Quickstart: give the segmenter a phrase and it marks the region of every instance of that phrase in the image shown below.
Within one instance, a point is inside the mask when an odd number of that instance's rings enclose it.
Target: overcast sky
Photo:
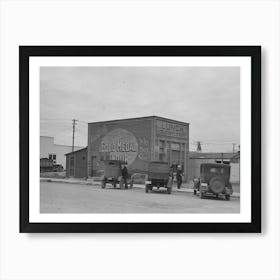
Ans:
[[[222,152],[232,151],[233,143],[239,144],[240,130],[240,67],[41,67],[40,76],[40,100],[41,136],[55,136],[55,143],[71,145],[72,141],[72,118],[78,119],[76,130],[75,144],[82,146],[87,146],[87,122],[102,121],[155,115],[190,123],[190,150],[196,150],[196,141],[201,141],[203,151]]]

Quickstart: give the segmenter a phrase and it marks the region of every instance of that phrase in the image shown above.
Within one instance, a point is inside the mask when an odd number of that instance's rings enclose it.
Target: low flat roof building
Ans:
[[[65,169],[66,167],[66,161],[65,154],[71,152],[72,150],[72,146],[64,145],[59,144],[55,143],[54,137],[44,136],[40,136],[40,158],[47,158],[51,160],[56,164],[61,164]],[[84,147],[76,146],[75,145],[74,150],[78,150]]]
[[[240,167],[239,165],[240,153],[217,153],[193,152],[189,152],[189,180],[193,180],[194,178],[198,178],[200,175],[200,165],[203,163],[223,163],[230,164],[231,166],[231,182],[239,182],[240,180]]]
[[[66,158],[66,176],[69,177],[82,178],[86,178],[87,176],[87,147],[76,151],[65,154]]]

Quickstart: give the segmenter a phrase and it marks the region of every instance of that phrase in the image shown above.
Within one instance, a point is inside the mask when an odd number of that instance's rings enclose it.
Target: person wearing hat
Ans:
[[[180,189],[182,184],[182,178],[183,172],[182,174],[182,169],[181,165],[178,165],[177,167],[176,174],[177,184],[177,188]]]
[[[127,190],[128,186],[127,182],[128,174],[127,168],[125,164],[123,164],[122,167],[121,172],[123,180],[124,185],[125,183],[125,187]]]

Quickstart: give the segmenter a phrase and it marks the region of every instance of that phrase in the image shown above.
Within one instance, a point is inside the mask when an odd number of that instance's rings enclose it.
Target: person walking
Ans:
[[[128,187],[127,183],[128,173],[126,165],[124,164],[121,171],[123,181],[125,185],[126,190]]]

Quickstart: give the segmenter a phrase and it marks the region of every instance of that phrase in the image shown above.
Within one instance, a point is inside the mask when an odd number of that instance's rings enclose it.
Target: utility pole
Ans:
[[[74,142],[75,128],[76,122],[79,120],[75,119],[74,119],[72,120],[73,124],[72,122],[73,127],[73,131],[72,142],[72,152],[74,152]]]
[[[234,143],[232,143],[233,147],[233,155],[235,152],[235,148],[236,144]]]

